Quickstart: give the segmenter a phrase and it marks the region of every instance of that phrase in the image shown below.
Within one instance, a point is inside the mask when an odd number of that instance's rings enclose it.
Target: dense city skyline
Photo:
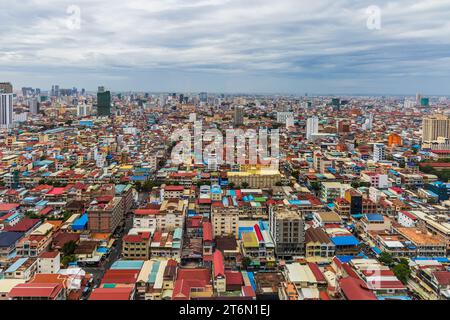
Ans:
[[[447,17],[450,1],[330,1],[322,0],[312,3],[305,1],[209,1],[109,1],[106,7],[99,1],[30,1],[18,3],[11,1],[0,14],[2,44],[0,50],[0,73],[17,86],[49,87],[61,78],[60,86],[74,85],[94,90],[99,82],[116,91],[138,90],[143,91],[283,93],[302,94],[306,92],[321,94],[414,94],[421,91],[434,96],[449,94],[448,89],[450,61],[448,55],[450,42]]]

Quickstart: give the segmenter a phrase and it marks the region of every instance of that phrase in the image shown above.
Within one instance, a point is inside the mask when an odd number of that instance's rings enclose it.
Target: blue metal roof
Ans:
[[[350,236],[338,236],[331,238],[331,241],[337,246],[355,246],[359,245],[359,241],[352,235],[348,235]]]
[[[28,260],[28,257],[23,257],[25,258],[20,258],[11,265],[5,272],[5,273],[9,273],[14,272]]]
[[[86,228],[88,221],[88,214],[84,214],[72,223],[72,229],[75,230],[83,230]]]
[[[254,291],[256,291],[257,287],[256,288],[256,283],[255,281],[253,272],[248,272],[247,274],[252,287],[253,287]]]
[[[366,217],[368,221],[384,221],[384,219],[383,215],[379,214],[365,214],[365,218]]]
[[[19,239],[23,237],[24,233],[18,232],[0,232],[0,247],[9,247],[19,240]]]
[[[345,255],[338,255],[337,258],[343,263],[347,263],[351,261],[354,257],[355,256]]]
[[[372,247],[371,249],[378,255],[380,255],[382,253],[381,249],[380,249],[377,247]]]
[[[139,270],[141,269],[144,262],[145,261],[137,260],[119,260],[115,262],[114,262],[110,269],[115,270]]]

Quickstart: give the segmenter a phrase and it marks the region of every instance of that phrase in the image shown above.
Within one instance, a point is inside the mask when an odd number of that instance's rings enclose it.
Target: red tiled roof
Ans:
[[[203,225],[203,241],[211,241],[213,240],[212,231],[212,226],[210,222],[204,222]]]
[[[48,195],[61,195],[65,192],[66,188],[64,187],[55,187],[46,194]]]
[[[401,213],[411,219],[415,221],[416,219],[417,221],[417,217],[410,213],[406,211],[402,211],[399,213]]]
[[[436,271],[432,273],[435,277],[440,286],[449,286],[450,284],[450,272],[448,271]]]
[[[51,259],[56,258],[59,254],[59,252],[57,251],[46,251],[42,253],[41,253],[39,257],[40,258],[47,259]]]
[[[62,284],[56,283],[25,283],[23,284],[19,284],[14,287],[9,293],[9,297],[13,298],[26,297],[44,297],[54,299],[60,292],[63,288]]]
[[[36,225],[42,220],[38,219],[34,219],[24,218],[16,224],[12,226],[6,226],[3,231],[20,232],[26,232],[33,228]]]
[[[167,191],[184,191],[184,186],[169,185],[169,186],[164,187],[164,190]]]
[[[216,278],[225,276],[224,264],[222,252],[220,250],[216,250],[214,253],[213,261],[214,277]]]
[[[420,163],[419,165],[422,167],[431,166],[431,167],[444,168],[450,167],[450,163]]]
[[[134,214],[137,215],[153,215],[161,213],[159,209],[136,209],[135,211],[134,209]]]
[[[89,300],[130,300],[133,290],[133,286],[127,287],[105,288],[97,288],[93,290],[89,298]]]
[[[0,203],[0,211],[10,211],[15,209],[20,206],[18,203]]]
[[[226,281],[227,285],[241,285],[243,284],[243,280],[242,273],[239,271],[225,271]]]
[[[134,284],[140,271],[141,270],[107,270],[102,280],[102,284],[107,284],[105,283],[112,284],[110,283],[119,284]]]
[[[256,297],[255,291],[253,290],[252,286],[243,286],[242,288],[242,292],[245,297],[254,297],[252,298]]]
[[[326,282],[326,280],[323,274],[317,265],[318,264],[312,263],[308,263],[308,265],[310,269],[314,275],[318,283],[319,282]]]
[[[377,299],[373,292],[368,289],[366,285],[361,279],[350,277],[343,278],[339,281],[340,287],[343,293],[348,300],[377,300]]]

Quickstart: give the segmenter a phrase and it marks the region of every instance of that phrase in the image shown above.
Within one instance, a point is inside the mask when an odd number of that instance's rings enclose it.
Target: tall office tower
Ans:
[[[385,145],[383,144],[374,144],[373,155],[373,159],[376,163],[377,162],[385,160]]]
[[[420,105],[423,107],[429,107],[430,105],[430,99],[428,98],[421,98]]]
[[[202,92],[199,94],[199,98],[200,102],[202,102],[206,103],[208,98],[208,94],[206,92]]]
[[[421,102],[422,96],[420,93],[417,93],[416,96],[416,103],[419,104]]]
[[[51,96],[58,97],[60,96],[60,90],[59,85],[53,85],[51,91]]]
[[[30,113],[34,115],[39,113],[39,103],[37,98],[32,98],[29,102],[29,109]]]
[[[439,114],[434,115],[423,118],[423,128],[422,139],[423,147],[427,148],[434,141],[438,140],[438,138],[445,139],[450,139],[450,116],[443,115]]]
[[[11,83],[7,82],[0,82],[0,93],[13,93],[13,88]]]
[[[338,98],[333,98],[332,101],[333,110],[338,111],[340,110],[341,102],[342,101]]]
[[[234,126],[240,126],[244,124],[244,108],[241,106],[236,106],[234,110]]]
[[[11,93],[0,93],[0,127],[3,128],[9,128],[12,126],[13,122],[13,94]]]
[[[99,91],[97,94],[97,115],[100,116],[110,116],[111,114],[111,95],[110,91]],[[99,89],[101,88],[100,86]]]
[[[105,92],[105,87],[103,86],[99,86],[98,89],[99,94],[100,93]]]
[[[307,119],[306,132],[306,139],[309,140],[311,139],[313,135],[318,133],[318,127],[319,121],[318,117],[315,116]]]

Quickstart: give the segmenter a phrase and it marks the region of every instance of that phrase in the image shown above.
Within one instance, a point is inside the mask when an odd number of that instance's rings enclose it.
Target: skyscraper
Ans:
[[[102,91],[104,92],[99,91],[97,94],[97,115],[100,116],[107,116],[111,115],[111,95],[110,91]]]
[[[0,85],[0,93],[13,93],[13,88],[11,83],[7,82],[1,82]]]
[[[242,106],[236,106],[234,110],[234,126],[240,126],[244,124],[244,110]]]
[[[424,147],[426,147],[436,140],[441,137],[441,138],[450,139],[450,117],[445,115],[438,114],[423,118],[423,125],[422,142]]]
[[[309,140],[313,137],[311,136],[318,133],[318,125],[319,121],[318,117],[314,116],[315,117],[309,118],[307,119],[306,132],[306,139]]]
[[[0,127],[4,128],[8,128],[12,126],[13,120],[13,94],[11,93],[0,93]]]
[[[206,92],[202,92],[199,94],[199,98],[200,102],[202,102],[206,103],[208,98],[208,96]]]
[[[32,98],[29,102],[29,107],[30,113],[34,115],[39,113],[39,106],[40,106],[37,98]]]

